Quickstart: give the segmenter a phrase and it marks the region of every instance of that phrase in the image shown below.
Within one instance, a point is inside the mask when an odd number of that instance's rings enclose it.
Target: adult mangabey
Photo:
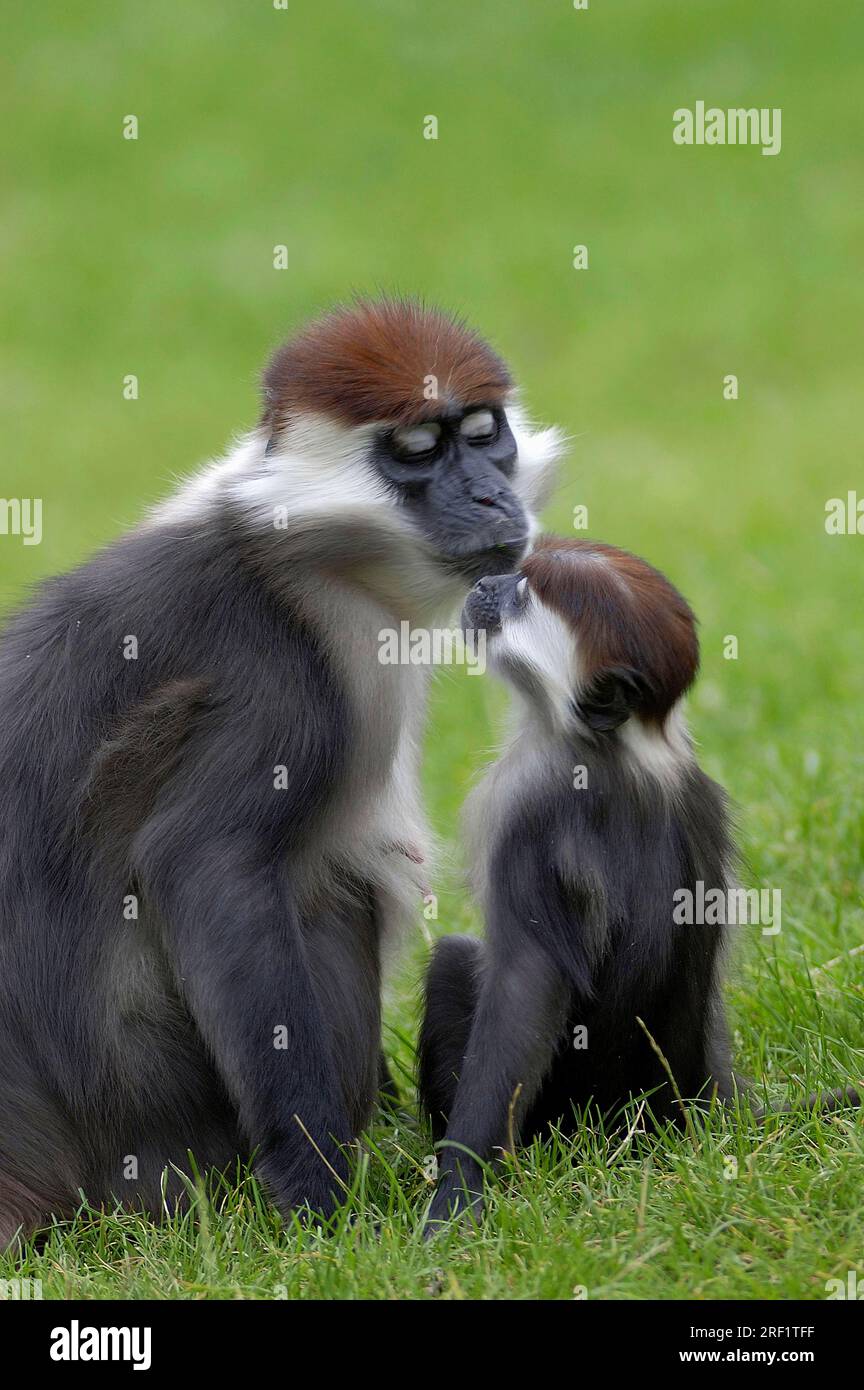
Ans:
[[[476,887],[487,925],[487,942],[456,936],[440,941],[428,973],[420,1052],[420,1094],[438,1140],[444,1135],[440,1181],[429,1213],[433,1224],[478,1198],[483,1176],[471,1153],[486,1161],[518,1135],[540,1133],[550,1122],[573,1125],[574,1107],[592,1106],[614,1115],[631,1096],[648,1092],[654,1118],[682,1120],[682,1100],[731,1099],[734,1085],[720,985],[724,928],[716,925],[680,925],[682,891],[733,890],[734,857],[724,792],[698,768],[679,705],[698,668],[698,647],[692,610],[667,580],[641,559],[602,543],[545,537],[522,565],[522,575],[484,578],[468,594],[463,625],[486,630],[489,663],[516,688],[523,709],[514,741],[469,800],[465,824],[474,828]],[[860,1103],[851,1090],[810,1097],[809,1104]]]
[[[414,903],[424,832],[415,772],[426,681],[418,667],[383,665],[377,659],[381,629],[445,621],[478,575],[510,571],[525,551],[544,470],[557,449],[555,432],[531,433],[513,402],[509,372],[489,347],[459,322],[410,301],[363,302],[325,317],[277,352],[266,371],[262,423],[134,531],[74,573],[53,581],[7,629],[0,652],[0,1240],[74,1208],[81,1190],[92,1203],[121,1199],[159,1210],[165,1165],[221,1167],[256,1150],[258,1171],[283,1212],[303,1203],[327,1213],[348,1175],[342,1145],[363,1129],[376,1093],[380,1041],[379,958],[390,925]],[[182,1183],[168,1167],[167,1196],[178,1195]]]

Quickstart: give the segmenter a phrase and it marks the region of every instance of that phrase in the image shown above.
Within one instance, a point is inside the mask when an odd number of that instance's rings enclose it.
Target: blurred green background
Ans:
[[[568,0],[312,3],[93,3],[72,7],[47,2],[10,18],[5,64],[2,388],[3,496],[42,496],[45,540],[37,548],[0,536],[0,603],[7,609],[34,579],[72,564],[136,520],[144,507],[256,417],[258,373],[271,347],[312,313],[356,289],[412,290],[466,314],[512,361],[534,415],[563,424],[573,441],[550,523],[568,529],[574,503],[588,505],[591,533],[637,550],[668,570],[702,620],[704,680],[693,713],[708,761],[746,804],[766,791],[766,752],[778,747],[799,767],[804,743],[824,753],[812,795],[825,791],[828,761],[860,771],[864,666],[859,616],[864,538],[825,535],[824,501],[864,483],[860,460],[864,213],[861,194],[860,5],[832,5],[830,25],[816,7],[734,0],[721,7],[617,0],[575,12]],[[434,815],[446,831],[489,730],[487,685],[456,672],[439,681],[428,780]],[[771,159],[752,147],[681,148],[672,142],[672,110],[700,99],[719,106],[783,107],[783,151]],[[724,634],[739,636],[739,661],[722,659]],[[573,245],[588,245],[589,269],[572,268]],[[723,400],[725,374],[739,376],[739,400]],[[123,399],[125,374],[139,376],[139,400]],[[138,116],[139,140],[121,138],[125,115]],[[288,269],[273,269],[273,246],[288,246]],[[423,118],[438,118],[438,141],[423,139]]]
[[[549,523],[566,531],[575,503],[588,505],[591,534],[639,551],[669,573],[702,618],[703,676],[690,708],[703,759],[737,799],[751,881],[784,889],[784,933],[741,946],[747,975],[734,997],[744,1064],[797,1075],[812,1039],[795,1033],[795,1004],[758,1009],[778,967],[800,986],[804,968],[864,942],[861,857],[864,676],[861,625],[864,537],[825,535],[825,500],[864,486],[861,446],[864,202],[862,198],[861,5],[619,0],[575,12],[569,0],[439,0],[429,3],[288,0],[284,12],[266,0],[76,4],[43,3],[7,15],[3,64],[2,391],[2,495],[44,498],[44,542],[37,548],[0,535],[0,602],[7,610],[35,579],[83,559],[256,417],[258,372],[273,345],[310,315],[354,290],[411,290],[466,314],[512,362],[534,416],[561,424],[573,439]],[[426,773],[432,816],[445,844],[457,840],[457,807],[494,741],[499,698],[489,684],[452,670],[436,681]],[[703,100],[717,106],[782,107],[782,153],[770,159],[753,147],[681,148],[672,143],[672,110]],[[862,1041],[860,966],[832,1049],[815,1042],[820,1066],[850,1065],[847,1044]],[[453,869],[442,874],[439,931],[473,920]],[[392,1008],[398,1027],[410,1030],[410,960]],[[574,244],[588,244],[589,269],[572,268]],[[123,400],[123,377],[138,375],[140,399]],[[739,400],[723,400],[723,377],[739,376]],[[137,142],[121,138],[127,113],[141,122]],[[738,661],[723,660],[725,634],[739,638]],[[438,141],[423,139],[425,116],[438,117]],[[275,245],[288,246],[288,269],[273,269]]]

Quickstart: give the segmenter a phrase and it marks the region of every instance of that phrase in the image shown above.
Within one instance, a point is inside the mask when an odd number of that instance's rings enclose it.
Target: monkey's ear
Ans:
[[[600,671],[593,679],[579,700],[575,703],[577,715],[594,731],[607,732],[619,727],[642,702],[649,691],[648,683],[641,673],[630,667],[609,667]]]

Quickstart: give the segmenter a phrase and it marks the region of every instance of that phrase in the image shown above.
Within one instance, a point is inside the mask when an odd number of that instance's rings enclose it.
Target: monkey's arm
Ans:
[[[482,1189],[482,1163],[490,1160],[518,1140],[520,1121],[534,1097],[550,1065],[565,1026],[569,990],[562,974],[529,936],[521,934],[518,939],[490,951],[440,1157],[439,1183],[429,1212],[429,1223],[439,1222],[478,1202]]]
[[[606,916],[602,893],[595,888],[596,877],[572,847],[573,837],[564,831],[542,834],[521,819],[503,839],[491,864],[485,964],[475,985],[479,993],[444,1142],[439,1185],[430,1212],[430,1221],[440,1221],[475,1199],[482,1186],[482,1171],[475,1159],[448,1145],[462,1145],[484,1162],[519,1135],[519,1123],[532,1103],[551,1064],[566,1025],[568,1007],[573,997],[591,997],[594,969],[605,944]],[[432,1029],[424,1023],[424,1037],[432,1037]],[[429,983],[437,984],[434,970]]]
[[[283,1212],[307,1202],[317,1211],[329,1212],[347,1176],[346,1162],[338,1147],[351,1137],[333,1057],[330,1032],[318,1000],[285,861],[287,848],[326,791],[326,750],[309,746],[309,720],[305,724],[306,747],[289,746],[283,733],[278,753],[267,747],[267,731],[246,711],[243,720],[231,717],[192,748],[176,778],[135,839],[132,859],[146,899],[154,905],[163,923],[164,945],[182,995],[232,1101],[251,1148],[257,1149],[257,1168]],[[285,767],[285,787],[273,786],[276,763]]]

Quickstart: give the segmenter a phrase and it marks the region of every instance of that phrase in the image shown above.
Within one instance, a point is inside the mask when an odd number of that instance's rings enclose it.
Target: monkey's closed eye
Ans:
[[[495,418],[492,412],[488,410],[483,410],[464,415],[462,419],[458,430],[462,436],[470,441],[481,441],[491,439],[496,432],[497,426]]]
[[[440,442],[441,426],[434,422],[430,422],[416,426],[395,429],[390,437],[395,453],[408,458],[419,458],[427,456],[434,452]]]

